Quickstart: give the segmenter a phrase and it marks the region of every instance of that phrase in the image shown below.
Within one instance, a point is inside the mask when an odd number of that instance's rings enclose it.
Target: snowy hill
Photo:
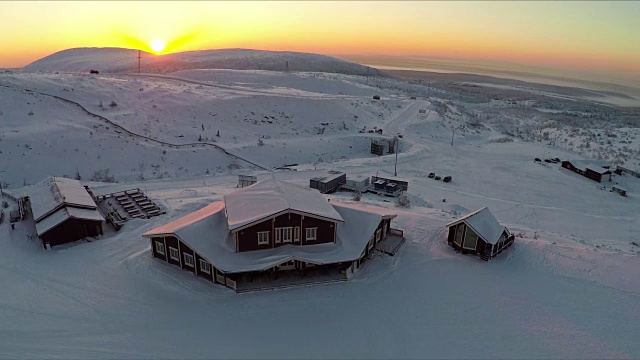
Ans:
[[[285,71],[288,63],[289,71],[339,73],[343,74],[379,76],[383,74],[378,70],[343,60],[327,56],[307,53],[291,52],[281,52],[245,49],[223,49],[182,52],[163,55],[156,55],[143,52],[141,63],[142,73],[169,73],[181,70],[198,69],[222,69],[255,70]],[[133,73],[138,71],[138,50],[118,48],[75,48],[58,52],[36,61],[22,68],[27,71],[45,71],[88,72],[93,69],[106,73]]]
[[[0,73],[0,179],[6,192],[17,194],[48,175],[79,175],[98,195],[140,187],[167,215],[129,221],[117,234],[109,229],[98,239],[44,251],[33,235],[33,224],[20,221],[12,231],[7,223],[0,224],[0,326],[0,356],[23,358],[629,358],[639,358],[640,239],[640,178],[614,175],[611,183],[599,184],[555,164],[533,162],[534,157],[567,159],[600,158],[638,169],[640,136],[635,109],[618,108],[534,88],[497,87],[458,78],[431,83],[328,73],[183,69],[171,74],[61,74],[18,71]],[[410,208],[396,207],[393,199],[364,193],[361,201],[398,212],[393,226],[404,230],[407,241],[395,257],[377,254],[349,282],[238,295],[153,259],[143,233],[220,199],[235,189],[238,171],[308,186],[310,178],[340,169],[349,176],[394,174],[395,155],[376,156],[369,154],[370,140],[401,133],[397,174],[409,181]],[[446,244],[445,224],[461,215],[485,206],[517,236],[515,245],[490,262],[457,253]],[[630,192],[626,198],[600,187],[621,186]],[[428,178],[430,172],[454,177],[450,184]],[[352,193],[338,192],[327,197],[350,203]],[[296,171],[266,171],[287,164]],[[304,334],[293,341],[282,333]],[[383,136],[367,132],[382,128]]]

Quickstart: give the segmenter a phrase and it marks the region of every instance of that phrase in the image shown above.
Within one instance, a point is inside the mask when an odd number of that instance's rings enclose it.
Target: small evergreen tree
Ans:
[[[80,174],[78,169],[76,169],[75,177],[73,177],[77,180],[82,180],[82,178]]]

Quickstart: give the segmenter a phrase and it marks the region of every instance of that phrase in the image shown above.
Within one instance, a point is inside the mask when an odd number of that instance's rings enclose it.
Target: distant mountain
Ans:
[[[382,72],[376,69],[332,57],[317,54],[294,52],[282,52],[242,49],[221,49],[183,52],[164,55],[156,55],[142,51],[141,71],[145,73],[169,73],[181,70],[198,69],[224,69],[285,71],[288,67],[290,71],[339,73],[344,74],[382,76]],[[27,71],[49,71],[88,72],[93,69],[106,73],[130,73],[138,71],[138,50],[119,48],[75,48],[58,52],[36,61],[22,68]]]

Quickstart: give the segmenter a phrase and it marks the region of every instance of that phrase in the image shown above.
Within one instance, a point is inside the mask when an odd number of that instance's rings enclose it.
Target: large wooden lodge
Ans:
[[[484,260],[488,260],[494,257],[513,244],[514,240],[514,235],[510,233],[506,227],[500,225],[488,208],[485,207],[469,214],[445,225],[448,229],[448,244],[463,253],[471,253],[479,256]]]
[[[329,202],[316,190],[273,179],[267,179],[224,196],[222,200],[147,232],[143,236],[150,239],[153,256],[217,284],[221,284],[238,291],[275,287],[286,279],[291,283],[307,283],[346,280],[374,251],[377,245],[392,237],[403,237],[402,231],[391,228],[391,220],[397,216],[386,209],[375,207]]]
[[[564,168],[579,174],[587,178],[600,183],[604,181],[611,181],[612,172],[608,163],[596,160],[572,160],[568,161],[562,161],[560,165]]]

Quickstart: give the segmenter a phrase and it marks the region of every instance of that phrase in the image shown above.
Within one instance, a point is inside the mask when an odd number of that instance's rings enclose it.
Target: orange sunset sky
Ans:
[[[39,2],[1,1],[0,9],[0,67],[20,67],[54,52],[75,47],[123,47],[151,51],[151,41],[168,44],[162,53],[215,48],[245,48],[300,51],[345,56],[362,54],[490,59],[563,69],[580,70],[621,77],[640,78],[640,2],[517,1],[377,2],[362,1],[236,2],[106,2]]]

